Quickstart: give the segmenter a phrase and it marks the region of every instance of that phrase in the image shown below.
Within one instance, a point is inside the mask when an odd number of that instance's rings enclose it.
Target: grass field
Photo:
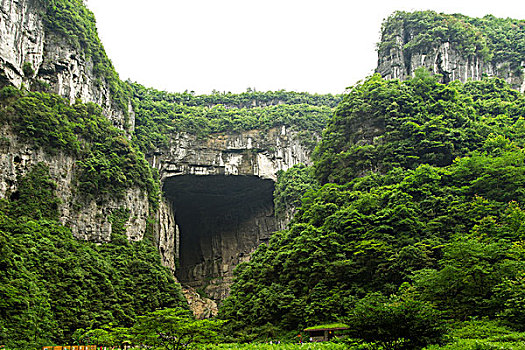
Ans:
[[[348,345],[341,344],[327,343],[318,343],[296,344],[267,344],[256,343],[252,344],[232,344],[208,345],[200,349],[213,350],[223,350],[227,349],[246,350],[258,349],[259,350],[300,350],[337,350],[348,349]]]

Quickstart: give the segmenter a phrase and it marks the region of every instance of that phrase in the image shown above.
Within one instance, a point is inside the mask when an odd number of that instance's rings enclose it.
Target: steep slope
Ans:
[[[128,98],[129,90],[126,84],[120,81],[98,38],[94,16],[83,4],[81,0],[7,0],[1,2],[0,15],[0,86],[11,84],[20,87],[22,83],[34,89],[58,94],[66,98],[72,103],[77,99],[87,102],[94,102],[103,108],[103,114],[119,128],[132,130],[134,121]]]
[[[17,179],[19,188],[8,197],[0,201],[0,341],[9,348],[22,349],[40,348],[44,345],[72,343],[74,334],[78,329],[96,328],[111,324],[130,327],[137,316],[160,308],[180,306],[188,308],[179,286],[167,268],[162,267],[158,253],[149,236],[138,242],[128,242],[125,225],[130,213],[126,209],[114,210],[108,218],[112,225],[111,242],[102,245],[75,239],[70,229],[58,223],[60,200],[56,195],[59,186],[49,177],[49,169],[43,162],[30,167],[27,174]]]
[[[35,348],[52,343],[71,343],[73,334],[77,329],[103,326],[107,324],[131,325],[137,316],[158,308],[178,306],[187,307],[179,286],[169,270],[163,267],[154,240],[154,225],[152,219],[159,204],[158,182],[143,155],[133,146],[128,137],[133,130],[134,116],[129,109],[128,86],[119,80],[98,39],[93,16],[80,1],[22,1],[1,1],[0,24],[0,116],[1,123],[0,172],[1,221],[0,226],[0,281],[0,343],[15,348]]]
[[[378,61],[377,72],[387,79],[406,79],[412,76],[418,68],[424,67],[436,74],[440,74],[442,83],[457,80],[464,82],[470,79],[479,80],[484,76],[494,76],[502,78],[514,88],[524,92],[525,88],[524,72],[525,68],[525,22],[521,20],[497,18],[489,15],[482,18],[473,18],[457,14],[450,15],[429,11],[411,12],[397,12],[384,21],[378,51]]]
[[[485,79],[478,82],[441,84],[424,71],[417,71],[415,78],[403,82],[383,79],[377,75],[354,87],[344,98],[324,132],[314,158],[314,168],[318,179],[324,186],[306,193],[289,229],[272,235],[268,246],[261,246],[253,255],[251,260],[237,269],[230,297],[226,299],[220,311],[234,334],[245,336],[262,329],[270,334],[284,330],[296,330],[308,325],[341,321],[352,325],[351,337],[383,344],[401,344],[408,349],[439,341],[447,323],[473,316],[499,319],[514,328],[522,328],[520,320],[525,311],[514,299],[519,292],[524,264],[522,220],[524,199],[522,191],[525,169],[523,145],[525,95],[509,88],[501,79]]]
[[[1,157],[0,198],[16,191],[17,177],[24,176],[31,167],[40,162],[48,164],[53,180],[59,185],[60,207],[60,221],[72,228],[75,237],[99,241],[109,241],[111,233],[111,224],[106,217],[115,209],[126,208],[131,212],[128,235],[131,239],[138,240],[142,238],[151,209],[150,205],[158,200],[147,200],[156,196],[152,176],[147,166],[125,138],[133,131],[134,115],[130,108],[129,87],[119,79],[98,38],[93,14],[78,0],[34,0],[12,1],[1,2],[0,21],[0,85],[28,88],[43,94],[16,93],[5,89],[2,96],[2,127],[0,131],[5,144]],[[127,156],[133,159],[129,165],[137,165],[141,185],[123,177],[122,169],[117,171]],[[98,105],[83,105],[79,102],[92,102]],[[118,187],[119,196],[112,195]],[[110,125],[124,131],[113,130]],[[118,147],[120,155],[114,154]],[[63,96],[64,100],[53,95]]]
[[[137,302],[130,307],[128,297],[122,293],[112,299],[116,307],[102,317],[90,312],[80,321],[68,321],[56,315],[44,273],[35,272],[30,278],[42,288],[42,298],[51,327],[34,340],[34,345],[44,340],[67,341],[76,327],[97,327],[110,322],[120,324],[156,307],[174,305],[179,302],[180,292],[154,258],[151,243],[158,248],[162,264],[179,276],[198,276],[184,279],[190,284],[203,287],[211,281],[218,292],[205,291],[220,299],[227,294],[233,268],[242,261],[281,224],[273,214],[272,191],[277,172],[309,160],[311,151],[340,97],[280,91],[263,93],[252,91],[243,94],[217,93],[207,96],[188,94],[171,94],[120,81],[97,36],[94,17],[81,0],[7,0],[1,2],[0,23],[0,138],[0,197],[8,203],[15,203],[23,192],[21,181],[42,165],[47,169],[50,182],[58,199],[54,201],[53,230],[45,231],[46,239],[51,236],[54,245],[69,244],[74,253],[87,249],[87,259],[100,260],[91,243],[70,241],[72,237],[101,245],[100,251],[111,251],[116,246],[126,245],[124,265],[108,267],[111,276],[100,276],[107,285],[120,285],[115,276],[122,278],[134,254],[143,254],[166,285],[150,284],[161,292],[173,288],[165,303],[158,303],[155,297],[138,288]],[[220,193],[224,203],[211,201],[215,205],[203,221],[211,224],[196,229],[193,212],[186,210],[203,198],[190,196],[185,190],[198,182],[184,186],[184,175],[227,175],[225,189],[234,189],[243,181],[261,185],[265,199],[263,204],[257,198],[236,196],[233,190]],[[5,335],[16,334],[10,341],[21,342],[28,341],[29,334],[21,331],[25,323],[33,330],[34,313],[14,323],[9,303],[4,305]],[[10,250],[24,235],[18,236],[18,226],[32,220],[23,209],[15,214],[5,213],[7,218],[17,223],[5,228],[6,249]],[[37,238],[35,248],[28,251],[14,251],[26,261],[41,261],[40,244]],[[237,216],[235,209],[243,213],[234,225],[212,227],[218,216]],[[84,306],[101,311],[75,292],[72,297],[82,304],[74,312],[82,312]],[[129,282],[130,286],[146,278],[147,268],[135,273]],[[8,283],[16,272],[9,267],[2,276]],[[60,273],[53,277],[61,287],[71,285],[61,279]],[[215,183],[211,176],[202,187],[207,189]],[[202,238],[196,247],[191,246],[192,236]],[[88,276],[94,268],[87,267],[79,275]],[[118,318],[119,309],[125,309],[126,317]],[[207,241],[207,232],[211,226],[213,239]],[[225,203],[234,203],[236,209],[225,208]],[[166,198],[161,198],[159,189],[162,185]],[[63,333],[52,332],[53,326],[62,329]],[[265,221],[265,227],[259,230],[257,224]],[[135,129],[135,109],[137,113],[137,125]],[[178,262],[183,263],[176,272]]]

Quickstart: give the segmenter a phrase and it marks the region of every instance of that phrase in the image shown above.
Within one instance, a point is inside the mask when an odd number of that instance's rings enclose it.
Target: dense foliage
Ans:
[[[310,146],[316,142],[315,133],[320,134],[331,114],[340,97],[329,95],[312,95],[304,93],[287,92],[283,91],[263,93],[252,91],[240,94],[220,93],[209,95],[195,95],[188,93],[168,93],[144,87],[138,84],[133,84],[134,98],[134,106],[136,114],[136,141],[143,153],[167,146],[170,133],[182,131],[204,137],[211,133],[224,132],[236,132],[255,129],[266,129],[285,125],[304,132],[301,141]]]
[[[524,132],[525,96],[509,88],[502,80],[494,79],[463,84],[456,82],[446,85],[437,83],[437,79],[424,70],[417,70],[414,78],[401,82],[397,80],[383,80],[377,75],[352,88],[338,107],[332,120],[324,131],[322,141],[314,154],[316,175],[322,183],[329,182],[344,183],[356,176],[377,172],[386,172],[396,167],[414,168],[421,164],[440,166],[450,165],[455,158],[481,148],[490,134],[501,135],[521,143]]]
[[[195,320],[190,311],[183,308],[177,307],[156,310],[138,317],[132,327],[114,327],[108,326],[88,330],[78,329],[73,336],[78,344],[95,344],[106,347],[120,347],[125,344],[133,346],[144,345],[158,349],[179,350],[195,347],[202,348],[203,344],[216,343],[219,338],[218,330],[225,321],[215,320]]]
[[[0,121],[12,125],[13,129],[25,142],[29,142],[49,153],[61,152],[74,156],[78,159],[76,176],[78,183],[78,193],[80,197],[90,199],[96,196],[101,200],[110,196],[122,196],[127,188],[138,187],[149,193],[151,205],[156,206],[158,198],[158,185],[144,156],[132,146],[123,132],[113,127],[110,122],[102,113],[100,107],[92,103],[85,104],[78,101],[72,105],[57,95],[38,92],[26,92],[9,87],[0,90]]]
[[[121,81],[110,60],[107,56],[97,33],[95,17],[91,11],[87,9],[82,0],[42,0],[45,9],[44,18],[45,27],[48,32],[57,34],[57,40],[63,40],[71,45],[93,63],[93,72],[96,78],[96,83],[100,84],[106,82],[112,96],[124,114],[127,115],[130,92],[130,88],[127,83]]]
[[[309,190],[317,190],[319,186],[313,174],[313,169],[302,164],[300,164],[291,168],[285,172],[280,170],[277,174],[277,182],[275,186],[274,197],[274,201],[275,215],[279,218],[284,218],[291,219],[296,208],[300,206],[302,196]]]
[[[334,109],[341,100],[341,95],[322,94],[324,95],[301,92],[285,91],[285,90],[261,92],[250,88],[245,92],[237,94],[236,93],[215,91],[210,94],[204,95],[197,95],[193,92],[174,93],[161,91],[151,88],[146,88],[137,83],[133,83],[134,92],[136,97],[140,99],[148,99],[154,101],[164,101],[170,103],[181,104],[189,106],[204,106],[211,107],[215,105],[222,105],[239,108],[243,108],[262,107],[281,104],[293,105],[298,104],[306,104],[314,106],[326,106]]]
[[[115,221],[112,243],[99,245],[74,239],[70,230],[57,222],[58,212],[58,200],[54,194],[55,184],[50,180],[48,170],[44,164],[38,164],[24,177],[19,180],[19,189],[0,204],[0,343],[12,348],[28,349],[57,342],[62,343],[71,341],[71,337],[77,328],[96,328],[106,324],[132,325],[137,316],[161,308],[185,305],[180,289],[168,270],[161,266],[159,254],[149,240],[129,243]],[[115,217],[123,214],[116,210]]]
[[[487,62],[495,64],[507,64],[512,72],[521,77],[521,64],[525,55],[525,20],[503,19],[488,15],[482,18],[473,18],[458,14],[449,15],[432,11],[421,11],[409,12],[397,11],[383,22],[382,39],[378,46],[379,54],[387,54],[392,47],[397,46],[397,37],[401,35],[405,52],[405,64],[409,64],[411,54],[416,53],[423,53],[445,42],[449,42],[464,56],[472,58],[476,56]]]
[[[119,107],[126,113],[130,98],[137,115],[133,140],[110,124],[96,104],[69,103],[57,95],[6,88],[0,90],[0,123],[9,125],[23,141],[52,154],[63,153],[76,157],[76,198],[104,200],[137,186],[148,193],[154,210],[158,196],[158,184],[142,153],[167,146],[171,132],[187,132],[203,137],[213,133],[287,126],[301,132],[302,141],[311,147],[324,126],[323,139],[316,149],[313,168],[298,166],[280,174],[275,193],[276,215],[296,214],[289,228],[273,235],[268,245],[261,245],[249,262],[239,265],[231,293],[220,309],[228,335],[240,340],[275,339],[284,334],[297,341],[297,332],[307,326],[337,322],[351,325],[347,339],[338,344],[300,346],[312,349],[418,349],[429,345],[429,349],[523,348],[525,316],[525,150],[525,97],[498,79],[443,85],[422,70],[408,81],[386,81],[375,75],[352,88],[344,97],[280,91],[212,94],[168,93],[120,81],[96,34],[95,18],[80,0],[43,0],[44,24],[51,40],[65,41],[92,62],[97,84],[106,84]],[[17,181],[17,189],[0,202],[0,345],[28,349],[55,342],[94,341],[111,347],[126,340],[176,350],[191,343],[216,341],[216,327],[223,322],[197,321],[190,317],[179,288],[147,236],[142,242],[127,242],[124,226],[130,214],[126,208],[113,208],[108,219],[112,226],[111,243],[99,245],[74,239],[69,229],[58,223],[60,201],[55,195],[56,187],[45,164],[37,164]],[[525,22],[511,19],[479,18],[423,12],[397,12],[384,23],[379,52],[392,49],[401,33],[407,65],[411,55],[448,41],[467,56],[498,64],[507,63],[512,73],[518,75],[525,52]],[[248,348],[252,345],[202,345],[209,349]],[[36,73],[29,63],[23,65],[23,74],[29,79]],[[0,147],[9,148],[10,139],[0,139]],[[288,343],[277,348],[290,349],[298,347]]]
[[[376,341],[390,349],[402,343],[402,348],[417,348],[442,340],[445,322],[483,316],[500,320],[512,328],[521,328],[525,309],[521,303],[525,257],[523,227],[525,198],[522,189],[525,179],[525,153],[522,149],[523,139],[524,95],[512,90],[499,79],[444,85],[420,71],[414,79],[406,82],[386,81],[375,75],[356,86],[344,98],[326,129],[316,152],[315,169],[318,180],[326,184],[315,191],[306,192],[289,229],[273,235],[268,246],[261,246],[253,255],[251,261],[238,267],[231,295],[224,303],[221,311],[233,332],[241,336],[269,324],[285,330],[299,329],[304,326],[337,321],[354,325],[355,336],[365,342]]]

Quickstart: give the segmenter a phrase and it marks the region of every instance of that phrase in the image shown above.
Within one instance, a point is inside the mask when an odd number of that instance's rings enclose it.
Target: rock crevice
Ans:
[[[442,75],[441,82],[446,83],[456,80],[463,82],[470,80],[480,80],[485,76],[496,76],[502,78],[514,88],[525,92],[525,61],[521,62],[521,70],[512,69],[508,62],[502,62],[496,63],[486,60],[480,55],[468,53],[450,42],[437,39],[432,44],[416,49],[409,47],[412,40],[416,37],[417,33],[408,30],[401,25],[393,32],[383,32],[383,36],[387,35],[392,40],[392,44],[378,50],[378,63],[376,72],[386,79],[396,79],[405,80],[412,77],[417,69],[423,67],[434,73]]]

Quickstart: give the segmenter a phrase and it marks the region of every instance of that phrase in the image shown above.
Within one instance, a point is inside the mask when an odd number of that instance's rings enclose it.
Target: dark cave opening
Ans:
[[[273,211],[273,200],[274,182],[254,176],[235,176],[213,175],[209,176],[183,175],[169,178],[165,180],[163,187],[166,198],[172,202],[175,213],[175,219],[180,231],[180,248],[179,265],[175,274],[181,283],[203,290],[213,299],[223,299],[227,294],[234,267],[246,260],[256,247],[267,240],[277,227]]]

